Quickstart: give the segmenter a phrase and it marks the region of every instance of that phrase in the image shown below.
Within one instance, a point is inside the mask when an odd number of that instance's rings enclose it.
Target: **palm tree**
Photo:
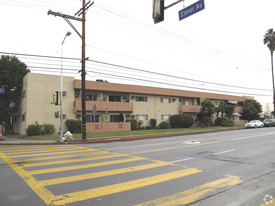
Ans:
[[[273,63],[273,53],[275,50],[275,32],[272,28],[270,29],[265,33],[263,41],[264,41],[264,44],[266,44],[270,51],[271,55],[271,61],[272,75],[273,91],[273,100],[274,112],[275,110],[275,101],[274,84],[274,80]]]

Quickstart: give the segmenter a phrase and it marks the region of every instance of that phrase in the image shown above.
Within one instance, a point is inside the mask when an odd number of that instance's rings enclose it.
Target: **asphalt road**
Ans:
[[[0,179],[1,183],[0,190],[0,206],[17,205],[72,205],[119,206],[138,205],[142,206],[155,205],[205,205],[209,206],[222,205],[245,205],[249,206],[260,205],[275,205],[275,128],[260,128],[231,131],[142,140],[99,144],[67,145],[0,146]]]

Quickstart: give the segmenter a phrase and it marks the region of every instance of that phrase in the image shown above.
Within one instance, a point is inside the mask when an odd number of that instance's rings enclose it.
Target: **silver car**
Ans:
[[[258,120],[252,120],[248,122],[245,126],[245,128],[252,128],[263,127],[264,125],[264,123]]]

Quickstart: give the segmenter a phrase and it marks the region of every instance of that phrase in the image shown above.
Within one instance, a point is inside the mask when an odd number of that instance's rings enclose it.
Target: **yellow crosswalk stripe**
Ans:
[[[22,165],[22,167],[27,167],[42,166],[56,164],[70,163],[77,162],[93,160],[103,159],[110,158],[126,156],[127,155],[119,154],[112,154],[114,155],[109,155],[105,156],[85,158],[69,160],[56,161],[48,162],[37,163],[27,164]]]
[[[130,162],[136,161],[144,159],[145,158],[141,158],[138,157],[134,158],[129,158],[120,160],[110,161],[102,162],[98,163],[86,164],[72,166],[62,167],[53,168],[47,169],[43,169],[39,170],[29,171],[29,173],[33,175],[47,173],[59,172],[63,171],[74,170],[88,168],[102,166],[116,164]]]
[[[110,153],[111,152],[104,151],[106,152],[102,151],[97,152],[90,153],[78,154],[67,155],[57,156],[52,156],[37,158],[21,159],[13,160],[14,163],[33,161],[48,160],[57,159],[70,158],[74,158],[78,157],[94,155]]]
[[[16,154],[18,155],[32,153],[30,154],[37,153],[35,154],[49,152],[58,151],[73,150],[77,150],[77,148],[52,148],[50,149],[42,149],[44,150],[38,149],[27,150],[21,151],[23,150],[19,151],[6,152],[4,153],[8,156],[11,155]],[[83,148],[79,148],[79,150],[83,150]]]
[[[20,155],[14,155],[12,156],[6,155],[10,158],[25,157],[40,156],[51,155],[60,154],[73,153],[88,152],[91,150],[85,149],[81,150],[73,151],[57,152],[45,153],[40,154],[36,154]]]
[[[156,162],[158,163],[154,163],[136,166],[124,168],[117,169],[113,170],[109,170],[101,172],[92,173],[80,175],[66,177],[62,178],[58,178],[40,181],[39,180],[40,184],[41,184],[45,186],[54,185],[58,184],[71,182],[84,180],[89,179],[96,178],[113,175],[121,174],[138,171],[154,168],[163,166],[170,165],[170,163],[166,162]]]
[[[195,174],[202,171],[195,168],[194,168],[182,170],[177,171],[163,174],[144,178],[126,182],[106,186],[97,188],[80,191],[56,196],[53,202],[54,205],[63,205],[68,204],[74,202],[81,201],[89,199],[98,197],[112,194],[129,190],[155,184],[171,180],[190,175]]]
[[[55,145],[43,146],[39,145],[29,146],[24,145],[20,146],[16,145],[17,146],[1,146],[0,149],[1,152],[8,152],[19,151],[34,150],[49,149],[53,148],[51,149],[58,148],[69,148],[67,147],[73,148],[77,148],[77,146],[61,145]]]
[[[190,203],[195,201],[207,194],[207,193],[212,192],[220,188],[226,188],[223,190],[226,190],[237,184],[241,183],[240,177],[232,176],[228,175],[227,178],[220,179],[212,182],[207,183],[197,187],[169,196],[160,198],[152,201],[148,201],[148,202],[136,205],[137,206],[171,206],[182,205]]]

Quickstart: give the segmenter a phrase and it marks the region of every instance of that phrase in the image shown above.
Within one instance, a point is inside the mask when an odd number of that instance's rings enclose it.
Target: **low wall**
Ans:
[[[103,129],[103,132],[107,132],[124,131],[130,131],[131,129],[131,123],[129,122],[106,122],[100,123],[100,122],[98,123],[86,123],[86,126],[87,132],[94,132],[94,127],[96,131],[97,132],[101,132]]]

